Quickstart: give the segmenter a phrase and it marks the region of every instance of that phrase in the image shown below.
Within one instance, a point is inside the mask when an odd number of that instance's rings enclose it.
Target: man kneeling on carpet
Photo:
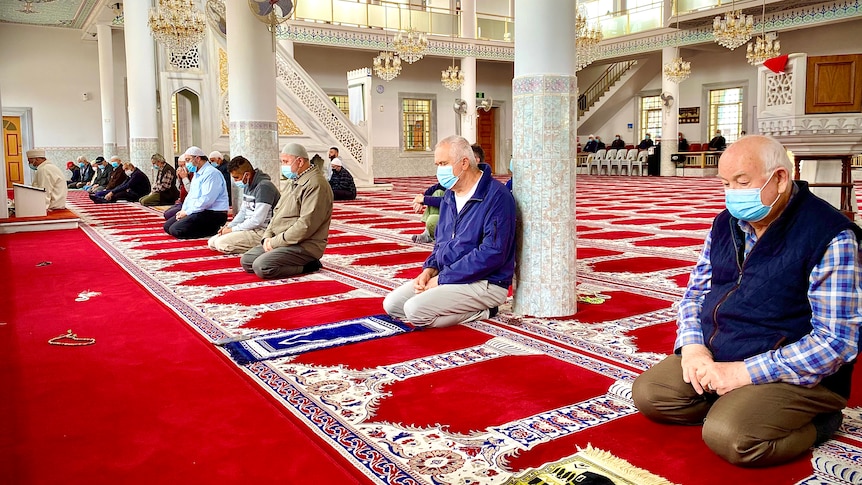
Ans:
[[[271,181],[269,175],[259,169],[254,169],[249,161],[240,155],[227,162],[227,168],[236,187],[242,191],[242,203],[239,211],[232,221],[221,228],[216,235],[209,239],[208,244],[211,249],[230,254],[238,254],[243,253],[257,245],[263,237],[264,232],[272,217],[273,209],[280,197],[279,191]]]
[[[144,195],[150,192],[151,186],[149,180],[146,175],[131,162],[123,162],[121,166],[128,178],[121,184],[109,190],[106,190],[102,196],[90,197],[96,203],[103,203],[116,202],[120,200],[136,202]]]
[[[768,136],[747,136],[730,146],[720,157],[718,171],[725,188],[726,210],[717,215],[679,307],[675,353],[636,378],[631,396],[639,410],[652,420],[674,424],[703,425],[702,440],[717,454],[735,465],[757,467],[784,463],[806,452],[811,446],[823,443],[839,428],[850,391],[851,375],[857,353],[862,320],[859,242],[862,230],[837,210],[810,192],[806,182],[791,180],[793,165],[781,144]]]
[[[301,145],[292,142],[284,147],[281,154],[281,172],[289,181],[276,206],[271,220],[265,231],[259,245],[251,249],[242,256],[241,263],[246,272],[253,273],[264,279],[276,279],[298,274],[314,272],[322,267],[320,261],[326,247],[333,206],[333,193],[320,168],[311,164],[306,149]]]
[[[227,191],[224,179],[219,170],[210,164],[205,153],[198,147],[192,146],[180,157],[187,160],[186,165],[187,171],[196,174],[191,182],[188,194],[184,201],[180,210],[164,223],[164,231],[179,239],[191,239],[214,236],[226,222],[229,205]]]
[[[392,316],[418,326],[443,327],[495,316],[499,305],[505,302],[514,272],[515,250],[515,202],[509,190],[494,178],[487,164],[480,168],[466,139],[458,136],[451,136],[437,143],[434,154],[438,181],[446,189],[441,206],[434,247],[419,276],[389,293],[383,303],[385,311]]]

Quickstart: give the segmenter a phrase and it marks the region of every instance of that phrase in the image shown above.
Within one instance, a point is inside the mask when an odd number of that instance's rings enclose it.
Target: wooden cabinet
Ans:
[[[824,114],[833,113],[862,112],[862,54],[849,54],[847,55],[817,56],[808,57],[806,88],[806,114]]]

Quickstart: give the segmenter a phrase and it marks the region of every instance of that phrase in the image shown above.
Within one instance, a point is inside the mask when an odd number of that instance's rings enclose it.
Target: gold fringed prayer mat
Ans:
[[[586,448],[579,449],[578,453],[562,460],[548,464],[539,469],[529,471],[521,475],[512,477],[505,485],[566,485],[570,484],[587,485],[674,485],[670,481],[634,466],[625,460],[614,456],[610,453],[593,447],[588,444]]]

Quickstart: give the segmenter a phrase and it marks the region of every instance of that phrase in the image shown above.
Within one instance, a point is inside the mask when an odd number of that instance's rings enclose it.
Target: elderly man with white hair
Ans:
[[[633,384],[632,398],[639,410],[652,420],[672,424],[703,425],[702,437],[707,446],[724,459],[739,466],[760,467],[788,462],[829,439],[840,425],[850,391],[851,376],[858,351],[862,316],[861,229],[830,204],[810,193],[807,182],[792,180],[793,166],[783,146],[770,136],[747,136],[730,146],[719,159],[718,172],[725,189],[726,210],[717,215],[679,306],[674,353],[639,376]]]
[[[181,209],[165,222],[164,231],[179,239],[192,239],[214,236],[227,220],[229,204],[225,182],[218,170],[209,164],[206,154],[199,147],[193,146],[188,148],[181,158],[187,160],[186,165],[187,172],[196,173],[191,182],[188,194],[183,202]]]
[[[40,149],[34,149],[26,152],[29,167],[36,172],[32,185],[35,187],[45,189],[46,193],[46,206],[47,210],[65,209],[67,193],[67,188],[65,175],[61,169],[47,160],[45,151]]]
[[[281,155],[281,173],[289,182],[275,207],[270,223],[265,230],[261,244],[247,251],[241,258],[242,267],[249,273],[253,272],[262,279],[275,279],[317,271],[322,267],[320,261],[326,247],[333,206],[333,192],[318,166],[311,164],[306,148],[299,144],[291,143],[283,148]]]

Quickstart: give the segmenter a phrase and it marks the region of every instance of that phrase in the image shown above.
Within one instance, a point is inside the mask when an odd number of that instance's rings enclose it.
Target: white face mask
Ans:
[[[132,176],[130,175],[134,172],[131,170],[125,170],[125,174],[128,176]]]

